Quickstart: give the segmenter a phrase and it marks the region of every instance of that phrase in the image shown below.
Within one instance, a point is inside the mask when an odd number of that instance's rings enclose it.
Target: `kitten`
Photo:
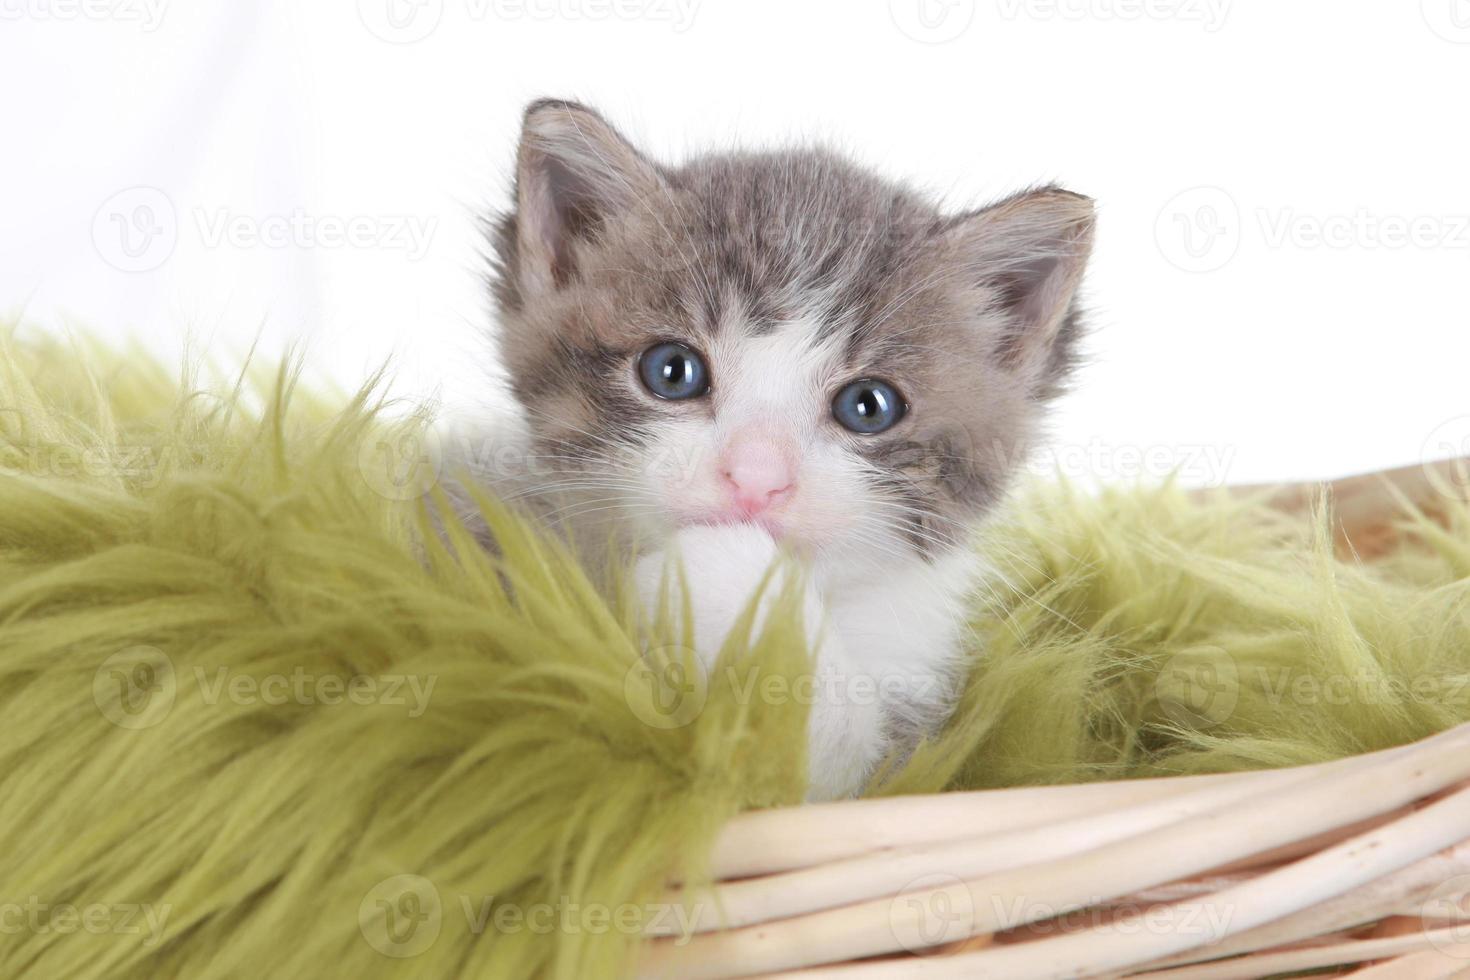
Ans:
[[[494,228],[499,352],[524,418],[529,476],[507,491],[536,503],[550,524],[573,526],[579,539],[654,542],[638,561],[635,579],[647,603],[655,602],[672,553],[683,561],[691,594],[696,654],[706,668],[779,552],[796,555],[815,664],[809,752],[812,799],[844,797],[859,792],[879,761],[943,723],[966,642],[966,603],[980,570],[971,532],[1001,498],[1052,398],[1072,368],[1080,324],[1074,298],[1094,235],[1089,199],[1048,186],[980,210],[947,216],[922,196],[821,150],[706,155],[674,168],[650,160],[594,111],[574,103],[544,99],[527,108],[517,161],[514,208]]]

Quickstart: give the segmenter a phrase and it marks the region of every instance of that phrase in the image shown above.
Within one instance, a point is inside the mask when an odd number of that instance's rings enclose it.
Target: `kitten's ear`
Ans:
[[[1074,301],[1092,246],[1096,219],[1092,200],[1052,186],[1018,195],[981,210],[952,219],[941,232],[975,273],[979,284],[989,289],[1010,323],[997,344],[996,355],[1003,365],[1031,374],[1043,385],[1058,383],[1069,368],[1078,327]]]
[[[640,202],[663,189],[663,179],[657,168],[596,112],[576,103],[549,99],[533,102],[526,110],[517,161],[513,257],[504,257],[523,294],[549,290],[565,284],[575,275],[575,246],[593,235],[608,217],[619,210],[640,206]]]

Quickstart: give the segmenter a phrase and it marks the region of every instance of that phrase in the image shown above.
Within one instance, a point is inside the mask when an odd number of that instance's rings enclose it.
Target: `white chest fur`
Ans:
[[[952,702],[952,680],[964,643],[966,598],[973,586],[979,563],[973,554],[957,551],[930,563],[916,558],[874,567],[820,560],[803,579],[804,618],[815,655],[809,733],[810,799],[829,799],[855,794],[887,751],[937,727]],[[740,525],[724,527],[690,527],[675,536],[670,552],[646,555],[635,573],[645,603],[653,603],[666,582],[672,556],[682,560],[690,592],[696,653],[708,671],[733,623],[744,610],[779,553],[775,542],[758,528]]]

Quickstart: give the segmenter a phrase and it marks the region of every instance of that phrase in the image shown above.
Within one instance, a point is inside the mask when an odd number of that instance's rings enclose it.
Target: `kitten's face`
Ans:
[[[1090,242],[1091,202],[1058,190],[1037,191],[974,214],[946,219],[920,198],[821,152],[709,157],[675,170],[652,165],[589,110],[563,103],[538,103],[528,112],[517,177],[517,209],[499,228],[501,350],[527,414],[547,488],[568,490],[559,519],[619,522],[654,534],[691,523],[754,521],[801,551],[849,558],[927,555],[956,543],[998,497],[1024,452],[1044,401],[1063,379],[1076,329],[1072,298]]]

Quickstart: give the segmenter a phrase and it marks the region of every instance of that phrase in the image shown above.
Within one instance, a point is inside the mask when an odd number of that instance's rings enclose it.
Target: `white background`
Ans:
[[[188,335],[220,357],[235,357],[258,335],[272,354],[304,339],[316,370],[350,387],[391,354],[405,392],[441,392],[454,401],[494,397],[481,326],[487,318],[476,216],[503,202],[521,107],[536,95],[576,97],[596,105],[654,152],[675,158],[703,148],[820,137],[963,208],[1038,181],[1056,180],[1098,199],[1103,223],[1087,290],[1097,329],[1078,391],[1060,407],[1054,430],[1061,463],[1111,479],[1178,466],[1191,483],[1323,477],[1470,451],[1470,0],[831,0],[333,0],[0,0],[0,308],[45,331],[73,323],[177,357]]]

